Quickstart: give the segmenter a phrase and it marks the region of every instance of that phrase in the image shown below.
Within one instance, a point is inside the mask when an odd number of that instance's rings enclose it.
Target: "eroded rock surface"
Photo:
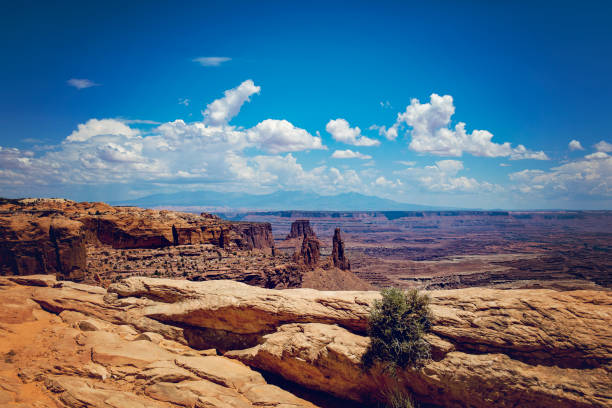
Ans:
[[[348,259],[345,254],[344,242],[342,238],[340,228],[336,228],[334,232],[332,243],[332,253],[331,258],[333,266],[342,270],[350,270],[350,263]]]
[[[82,280],[86,270],[87,262],[86,245],[107,246],[117,249],[144,248],[160,248],[181,245],[194,245],[209,244],[228,249],[259,250],[271,254],[274,244],[271,227],[269,223],[241,223],[225,221],[207,214],[201,215],[160,210],[151,210],[132,207],[115,207],[102,203],[75,202],[61,199],[25,199],[0,202],[0,273],[4,275],[21,275],[46,273],[55,274],[65,279]]]
[[[290,239],[301,238],[305,235],[312,236],[310,237],[316,238],[316,235],[311,227],[309,219],[300,219],[292,222],[289,233],[285,239]]]
[[[20,277],[12,280],[0,277],[0,302],[10,310],[0,318],[0,403],[4,407],[94,407],[98,408],[141,407],[188,407],[249,408],[253,407],[314,408],[313,404],[266,382],[260,374],[237,360],[211,354],[210,350],[198,351],[171,339],[172,331],[153,333],[138,329],[138,324],[130,323],[130,310],[138,308],[150,301],[134,299],[123,303],[107,295],[103,289],[84,285],[59,283],[52,286],[24,286],[19,284],[40,283],[38,278],[24,279]]]
[[[57,282],[39,277],[15,277],[0,279],[0,299],[6,311],[0,319],[0,352],[6,357],[0,361],[0,376],[12,391],[0,392],[0,396],[11,404],[27,400],[26,390],[42,401],[56,401],[63,406],[236,406],[313,406],[291,394],[265,381],[256,368],[275,373],[290,381],[346,399],[364,402],[376,399],[385,377],[378,371],[363,372],[360,361],[369,341],[366,335],[366,316],[378,292],[339,292],[304,289],[268,290],[230,281],[195,282],[133,277],[111,286],[109,290],[70,282]],[[434,326],[427,339],[432,346],[433,359],[420,369],[406,369],[398,374],[402,384],[421,401],[449,407],[612,407],[612,392],[610,388],[612,352],[612,293],[605,291],[581,291],[460,289],[431,292]],[[226,339],[222,357],[209,349],[221,339]]]
[[[9,275],[55,274],[65,279],[80,280],[84,278],[86,267],[85,229],[81,223],[62,217],[54,217],[29,214],[11,214],[0,214],[0,274]]]
[[[501,290],[475,288],[431,292],[434,326],[428,340],[432,345],[434,360],[419,371],[408,370],[402,374],[411,390],[422,400],[448,406],[610,406],[612,395],[609,388],[612,336],[612,294],[604,291]],[[212,328],[238,334],[262,334],[259,344],[247,349],[229,351],[225,354],[255,367],[277,373],[292,381],[345,398],[364,401],[377,393],[377,377],[362,372],[359,363],[368,341],[365,335],[369,306],[379,295],[375,292],[329,292],[304,289],[272,290],[253,288],[233,282],[203,282],[198,284],[183,282],[129,278],[109,289],[122,297],[142,296],[164,301],[145,308],[145,315],[164,323]]]
[[[294,259],[298,262],[311,269],[316,268],[319,263],[320,259],[320,244],[316,238],[310,235],[304,234],[302,240],[300,250],[294,255]]]

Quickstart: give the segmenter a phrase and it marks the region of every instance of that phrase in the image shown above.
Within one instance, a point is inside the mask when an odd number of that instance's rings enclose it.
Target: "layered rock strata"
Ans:
[[[529,406],[573,407],[610,406],[612,397],[608,384],[611,371],[612,346],[612,293],[596,291],[557,292],[549,290],[520,290],[464,289],[431,292],[434,326],[428,340],[432,346],[434,359],[420,370],[405,370],[401,375],[407,388],[421,400],[450,407]],[[348,399],[367,402],[379,389],[380,375],[362,372],[359,360],[369,341],[365,335],[369,306],[379,295],[375,292],[327,292],[304,289],[274,291],[246,287],[232,282],[206,282],[197,286],[187,283],[130,278],[110,288],[121,297],[144,296],[164,301],[146,309],[146,315],[165,324],[204,327],[236,334],[261,335],[260,343],[248,349],[229,351],[225,354],[255,367],[277,373],[289,380]]]
[[[170,246],[211,244],[226,249],[259,250],[269,253],[273,251],[274,243],[270,223],[258,223],[227,222],[211,216],[165,211],[149,210],[130,207],[113,207],[103,203],[77,203],[69,200],[51,199],[28,199],[0,203],[0,270],[2,274],[18,275],[44,273],[55,273],[64,278],[80,280],[86,269],[86,245],[109,246],[116,249],[145,248],[161,248]]]
[[[83,279],[86,269],[85,229],[81,223],[61,217],[50,217],[14,216],[4,217],[0,216],[0,274],[7,275],[55,274],[63,279],[78,280]]]
[[[236,360],[217,355],[215,350],[198,351],[170,339],[173,333],[161,331],[162,335],[147,330],[157,330],[158,326],[136,328],[135,324],[125,324],[127,306],[108,302],[102,299],[104,290],[83,285],[56,282],[47,275],[37,277],[17,278],[12,282],[0,277],[0,300],[6,309],[0,320],[0,404],[4,407],[139,408],[187,407],[230,408],[276,407],[281,408],[315,408],[315,405],[267,382],[260,373]],[[30,295],[40,302],[48,312],[31,300]],[[15,284],[35,284],[36,288]]]
[[[376,370],[364,372],[359,361],[369,342],[366,332],[369,307],[380,295],[376,292],[337,292],[302,289],[268,290],[230,281],[197,282],[131,277],[104,289],[70,282],[58,282],[45,275],[0,281],[0,296],[8,311],[3,315],[0,346],[5,348],[19,331],[5,322],[26,322],[42,313],[27,311],[39,307],[59,316],[59,327],[70,326],[70,332],[37,334],[27,341],[44,351],[34,365],[31,358],[17,360],[25,383],[39,384],[45,395],[76,407],[73,399],[85,398],[94,407],[98,398],[110,398],[110,388],[127,401],[140,398],[167,406],[224,406],[280,406],[295,397],[260,381],[257,373],[243,365],[232,366],[226,356],[258,369],[272,372],[298,384],[352,400],[366,402],[381,396],[377,392],[387,379]],[[432,346],[433,359],[420,369],[407,369],[399,373],[400,384],[422,401],[449,407],[612,407],[612,392],[609,386],[612,369],[612,293],[605,291],[581,291],[460,289],[431,292],[434,328],[426,337]],[[59,351],[50,363],[47,342],[70,341],[71,356],[61,351],[64,346],[54,346]],[[213,345],[224,351],[224,357],[207,358]],[[206,398],[216,398],[219,402],[209,403]]]

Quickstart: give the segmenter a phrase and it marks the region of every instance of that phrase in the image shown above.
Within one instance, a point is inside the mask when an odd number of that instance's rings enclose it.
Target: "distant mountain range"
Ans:
[[[217,210],[300,210],[321,211],[325,210],[336,211],[373,211],[394,210],[417,211],[451,209],[450,207],[436,207],[405,203],[401,203],[396,201],[357,193],[346,193],[330,196],[326,196],[313,193],[298,191],[278,191],[270,194],[258,195],[242,193],[205,191],[164,194],[155,194],[132,200],[113,202],[112,205],[126,205],[144,207],[205,207]]]

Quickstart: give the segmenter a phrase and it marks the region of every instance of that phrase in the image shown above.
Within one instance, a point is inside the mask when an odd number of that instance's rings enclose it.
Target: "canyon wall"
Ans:
[[[0,217],[0,275],[54,274],[64,279],[79,280],[83,278],[86,268],[85,229],[82,224],[62,217],[38,217],[27,215],[20,216]]]
[[[158,248],[181,245],[209,244],[229,249],[273,251],[274,242],[270,223],[228,222],[207,214],[200,215],[126,207],[113,207],[103,203],[77,203],[69,200],[51,199],[27,199],[18,201],[12,200],[0,204],[0,270],[2,274],[18,275],[44,273],[55,273],[64,278],[80,280],[86,268],[86,245],[107,246],[118,249],[135,249]]]

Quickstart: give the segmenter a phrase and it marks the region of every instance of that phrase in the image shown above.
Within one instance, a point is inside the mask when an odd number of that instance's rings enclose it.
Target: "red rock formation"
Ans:
[[[300,251],[294,257],[296,261],[302,263],[308,267],[313,268],[317,266],[319,262],[320,258],[320,245],[317,239],[307,234],[304,234]]]
[[[332,258],[333,266],[338,268],[342,270],[350,270],[350,262],[346,257],[344,247],[344,243],[342,239],[341,234],[340,228],[336,228],[334,232],[333,241],[333,246],[331,258]]]
[[[61,278],[80,281],[85,275],[86,263],[85,235],[83,225],[63,217],[39,217],[29,214],[18,214],[0,216],[0,274],[5,275],[54,274]]]
[[[272,228],[270,223],[232,223],[229,229],[234,232],[239,238],[239,242],[236,244],[242,249],[269,249],[274,247],[274,240],[272,232]]]
[[[304,235],[308,235],[312,237],[316,238],[316,235],[310,225],[309,220],[305,219],[301,219],[292,222],[290,232],[286,239],[299,238],[303,237]]]
[[[64,278],[78,280],[84,275],[86,264],[85,244],[98,246],[107,245],[117,249],[158,248],[179,245],[210,244],[222,247],[247,250],[258,249],[267,252],[272,250],[274,244],[270,223],[235,223],[222,220],[214,216],[144,209],[132,207],[113,207],[103,203],[80,203],[59,199],[28,199],[6,201],[0,204],[0,273],[14,275],[42,273],[55,273]]]

